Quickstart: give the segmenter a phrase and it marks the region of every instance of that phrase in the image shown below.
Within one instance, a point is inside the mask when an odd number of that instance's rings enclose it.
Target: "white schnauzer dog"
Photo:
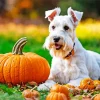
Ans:
[[[68,15],[64,15],[64,16],[61,15],[59,16],[61,10],[59,9],[61,8],[56,8],[52,10],[46,11],[45,14],[46,15],[45,18],[48,18],[49,22],[50,20],[49,30],[50,34],[49,35],[46,39],[44,45],[44,47],[48,49],[49,50],[52,57],[53,57],[52,62],[50,74],[48,80],[44,83],[39,85],[38,90],[44,89],[48,89],[49,88],[53,85],[57,83],[64,84],[68,84],[66,83],[76,86],[78,86],[83,78],[87,78],[89,77],[93,79],[99,79],[100,77],[100,55],[94,52],[87,50],[84,48],[83,47],[78,39],[75,34],[75,30],[78,24],[82,17],[83,13],[83,12],[76,11],[69,7],[67,13],[68,11]]]

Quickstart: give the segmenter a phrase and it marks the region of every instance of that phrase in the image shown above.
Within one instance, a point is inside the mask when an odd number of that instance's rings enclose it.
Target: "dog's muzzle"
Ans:
[[[59,37],[55,36],[53,37],[54,45],[55,49],[57,50],[61,49],[62,45],[60,44],[59,43],[59,42],[61,38]]]

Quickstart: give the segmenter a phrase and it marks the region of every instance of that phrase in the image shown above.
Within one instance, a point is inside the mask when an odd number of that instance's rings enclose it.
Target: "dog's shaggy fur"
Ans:
[[[52,64],[49,78],[48,79],[45,83],[40,85],[38,88],[39,89],[48,89],[47,87],[51,88],[50,87],[57,82],[63,84],[69,83],[70,84],[78,86],[83,78],[85,78],[89,77],[93,79],[99,79],[100,77],[100,55],[94,52],[84,49],[80,42],[77,38],[75,34],[75,29],[82,17],[83,13],[78,11],[74,11],[71,7],[69,8],[68,9],[68,15],[63,16],[59,16],[60,12],[60,8],[56,8],[52,10],[46,11],[46,19],[47,17],[50,22],[49,29],[50,34],[49,35],[46,39],[44,45],[44,47],[48,49],[49,50],[52,57],[53,57],[52,62]],[[74,53],[75,54],[71,54],[73,49]]]

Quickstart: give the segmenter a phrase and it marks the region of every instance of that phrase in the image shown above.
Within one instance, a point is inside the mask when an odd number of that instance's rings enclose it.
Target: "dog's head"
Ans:
[[[61,8],[56,8],[52,10],[46,11],[45,14],[45,18],[48,18],[49,22],[50,20],[49,30],[50,34],[49,35],[46,39],[44,45],[44,47],[48,49],[49,51],[50,49],[50,54],[53,56],[61,57],[65,57],[73,48],[74,42],[76,36],[75,35],[75,29],[82,17],[83,13],[84,12],[75,11],[69,7],[67,13],[68,11],[68,15],[64,15],[64,16],[61,15],[59,16],[61,10],[59,9]]]

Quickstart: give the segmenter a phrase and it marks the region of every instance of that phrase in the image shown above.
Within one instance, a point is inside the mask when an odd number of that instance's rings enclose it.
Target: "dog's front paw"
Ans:
[[[44,83],[39,85],[37,89],[40,91],[41,90],[45,90],[49,91],[51,87],[55,84],[57,84],[55,82],[51,80],[48,80]]]
[[[37,89],[40,91],[41,90],[45,90],[49,91],[49,87],[47,86],[46,86],[45,82],[44,84],[40,84]]]

